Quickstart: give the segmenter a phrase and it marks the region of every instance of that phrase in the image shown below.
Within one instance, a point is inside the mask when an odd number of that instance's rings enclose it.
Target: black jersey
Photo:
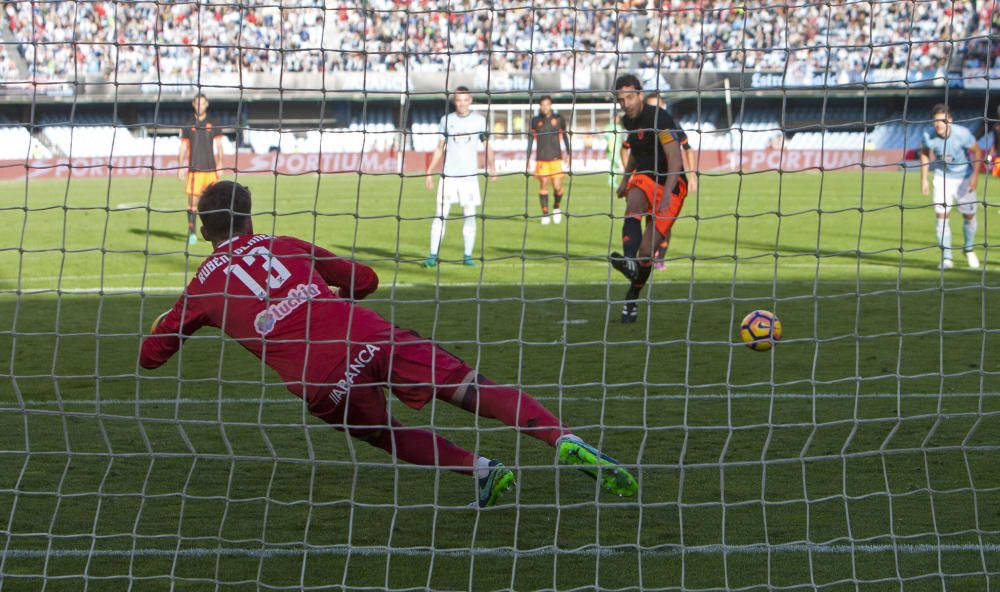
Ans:
[[[633,119],[623,115],[623,127],[629,132],[623,147],[629,148],[634,167],[633,172],[648,175],[662,185],[666,184],[669,179],[666,155],[662,144],[676,142],[680,143],[683,133],[667,111],[652,105],[646,105],[637,118]],[[687,179],[683,174],[683,159],[681,165],[681,178]]]
[[[221,130],[215,126],[212,120],[207,118],[200,121],[193,117],[187,126],[181,130],[181,140],[188,143],[189,162],[179,164],[188,166],[191,172],[207,172],[216,171],[217,167],[214,151],[214,144],[215,138],[222,135]]]
[[[528,141],[528,155],[530,156],[533,142],[537,140],[537,161],[549,161],[560,160],[562,156],[560,141],[565,145],[567,153],[571,153],[569,140],[566,130],[566,122],[564,116],[552,111],[549,115],[537,114],[531,121],[531,131]]]

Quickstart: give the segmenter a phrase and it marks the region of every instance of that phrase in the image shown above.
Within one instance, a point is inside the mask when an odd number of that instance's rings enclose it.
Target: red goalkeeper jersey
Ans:
[[[351,299],[361,299],[378,289],[378,277],[371,267],[339,257],[320,247],[292,237],[256,234],[239,236],[219,245],[203,263],[179,299],[150,335],[142,341],[140,364],[149,369],[161,366],[181,347],[181,338],[191,335],[202,326],[218,327],[277,372],[294,394],[311,398],[330,389],[330,373],[344,363],[351,342],[355,344],[392,325],[377,313],[354,303]],[[330,286],[338,288],[336,295]]]

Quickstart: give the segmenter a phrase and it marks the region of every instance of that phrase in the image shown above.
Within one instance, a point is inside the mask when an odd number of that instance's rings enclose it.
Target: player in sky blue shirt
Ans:
[[[947,106],[940,104],[932,109],[933,131],[925,132],[920,151],[921,171],[921,190],[924,195],[930,195],[929,171],[934,170],[933,189],[933,201],[937,218],[936,236],[942,251],[942,258],[939,267],[944,270],[953,268],[949,212],[955,206],[963,216],[964,252],[970,269],[980,269],[980,263],[974,249],[977,226],[976,216],[977,206],[976,190],[982,153],[974,136],[965,127],[953,125],[953,118]]]

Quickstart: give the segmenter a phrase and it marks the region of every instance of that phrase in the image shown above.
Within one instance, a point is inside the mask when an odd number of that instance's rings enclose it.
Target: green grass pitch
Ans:
[[[432,426],[456,441],[516,467],[519,486],[503,507],[483,512],[467,509],[474,486],[462,476],[392,463],[390,457],[316,422],[256,359],[214,331],[202,331],[166,366],[152,373],[137,367],[138,340],[154,317],[169,306],[209,249],[203,242],[186,252],[182,189],[176,177],[85,178],[0,184],[0,588],[44,590],[594,589],[981,590],[1000,586],[1000,224],[997,189],[982,181],[978,252],[986,269],[939,271],[932,213],[915,172],[704,175],[675,229],[666,272],[655,272],[635,326],[617,323],[625,284],[606,264],[607,253],[619,247],[621,202],[612,198],[604,175],[573,177],[563,225],[540,226],[535,183],[517,175],[486,184],[474,269],[461,266],[461,221],[450,221],[439,269],[423,270],[434,198],[418,178],[360,175],[240,178],[254,190],[256,231],[297,235],[375,266],[383,283],[369,304],[396,323],[433,337],[497,381],[523,385],[587,438],[636,469],[642,488],[637,499],[609,498],[582,474],[555,466],[550,448],[490,421],[438,405],[416,414],[390,399],[391,411],[407,424]],[[770,353],[755,353],[734,342],[738,320],[754,307],[774,310],[783,321],[786,339]],[[961,244],[961,225],[953,215],[954,241]]]

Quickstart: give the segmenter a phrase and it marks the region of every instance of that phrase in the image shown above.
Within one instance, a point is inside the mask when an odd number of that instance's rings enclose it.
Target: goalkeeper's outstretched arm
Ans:
[[[179,349],[183,340],[201,328],[206,322],[205,316],[197,309],[196,300],[187,298],[185,294],[180,297],[171,310],[157,318],[154,322],[149,335],[144,338],[141,345],[139,362],[142,367],[148,369],[155,369],[162,365],[172,357]]]

